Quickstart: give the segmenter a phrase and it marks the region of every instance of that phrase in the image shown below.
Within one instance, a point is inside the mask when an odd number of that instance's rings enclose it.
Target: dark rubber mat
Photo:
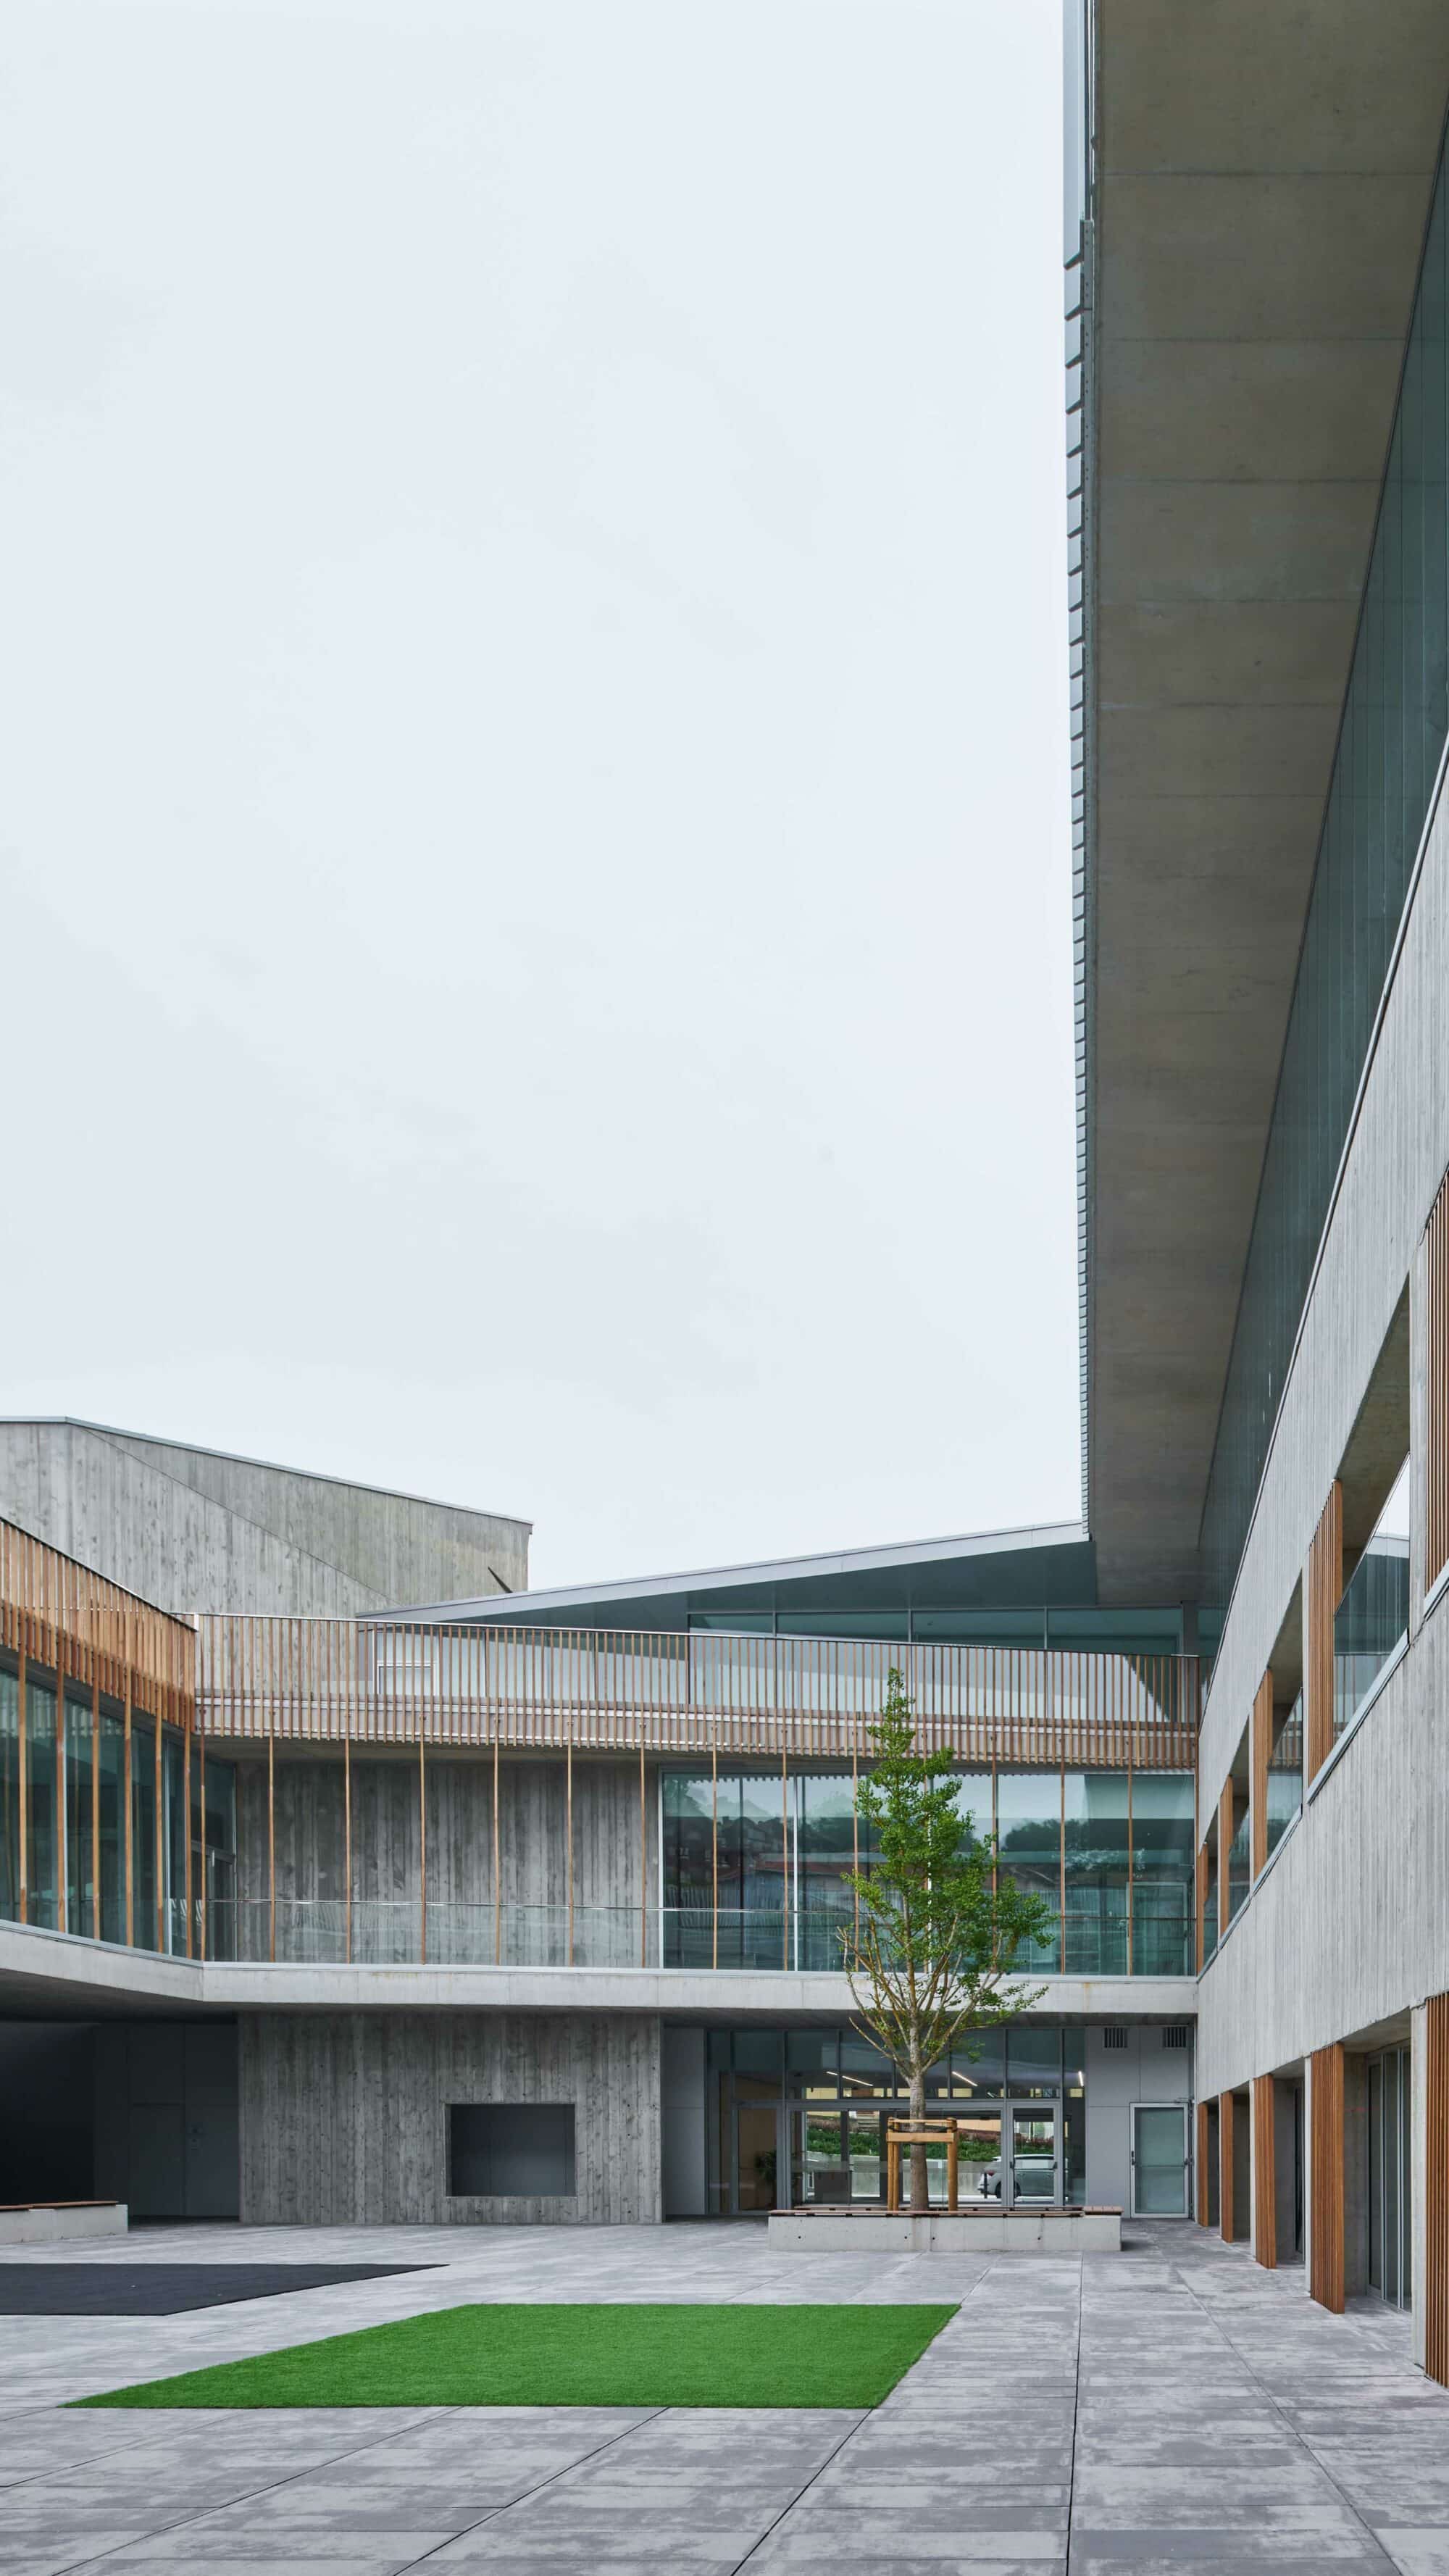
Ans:
[[[309,2289],[404,2274],[436,2266],[363,2264],[351,2265],[272,2264],[36,2263],[0,2263],[0,2315],[49,2316],[160,2316]]]

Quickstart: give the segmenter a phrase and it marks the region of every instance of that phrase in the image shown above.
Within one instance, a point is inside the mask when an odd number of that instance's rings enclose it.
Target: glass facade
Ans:
[[[1015,1966],[1021,1976],[1179,1974],[1191,1972],[1194,1800],[1190,1773],[1000,1768],[995,1773],[961,1771],[958,1798],[981,1838],[997,1837],[999,1867],[1044,1900],[1050,1916],[1046,1941],[1024,1949]],[[662,1961],[665,1966],[834,1969],[841,1963],[841,1932],[854,1918],[854,1899],[846,1880],[856,1861],[868,1873],[874,1858],[869,1824],[855,1813],[855,1784],[850,1772],[741,1773],[680,1767],[661,1777]]]
[[[1137,1974],[1179,1974],[1191,1971],[1194,1951],[1195,1785],[1190,1773],[1134,1773],[1131,1786],[1132,1848],[1132,1967]]]
[[[1215,1603],[1226,1603],[1235,1576],[1449,724],[1449,522],[1445,522],[1449,437],[1445,358],[1449,302],[1444,169],[1440,161],[1372,554],[1326,807],[1202,1523],[1205,1588]]]
[[[153,1718],[133,1710],[127,1782],[125,1713],[115,1702],[67,1684],[58,1743],[56,1688],[27,1665],[23,1685],[17,1664],[0,1663],[0,1918],[124,1945],[128,1936],[127,1881],[129,1860],[131,1946],[186,1952],[186,1878],[188,1851],[183,1738],[169,1726],[162,1729],[161,1768],[160,1900],[158,1905],[157,1730]],[[201,1953],[203,1886],[219,1927],[233,1915],[236,1832],[235,1770],[215,1758],[206,1764],[203,1819],[199,1754],[191,1762],[190,1852],[193,1956]]]
[[[710,2206],[719,2215],[756,2215],[787,2195],[795,2204],[876,2204],[886,2196],[885,2122],[905,2111],[905,2094],[890,2061],[851,2028],[712,2030],[706,2033]],[[1006,2202],[1085,2201],[1085,2033],[1079,2024],[1014,2022],[977,2035],[976,2051],[964,2047],[932,2071],[928,2090],[934,2112],[956,2117],[989,2160],[962,2164],[961,2192]],[[927,2154],[932,2202],[945,2204],[947,2189],[944,2140]],[[789,2163],[788,2192],[781,2194],[782,2157]]]
[[[1300,1691],[1277,1733],[1270,1753],[1267,1778],[1266,1853],[1270,1857],[1301,1811],[1303,1783],[1302,1695]]]

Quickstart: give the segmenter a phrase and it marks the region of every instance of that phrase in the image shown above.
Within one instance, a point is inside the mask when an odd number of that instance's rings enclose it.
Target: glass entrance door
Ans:
[[[1185,2217],[1188,2213],[1188,2106],[1136,2104],[1132,2112],[1132,2215]]]
[[[1008,2106],[1010,2203],[1015,2206],[1061,2203],[1060,2111],[1056,2103],[1038,2102]]]

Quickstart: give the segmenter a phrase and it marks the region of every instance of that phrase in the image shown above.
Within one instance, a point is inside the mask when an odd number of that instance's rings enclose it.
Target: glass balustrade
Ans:
[[[1334,1619],[1334,1734],[1339,1737],[1350,1725],[1407,1633],[1409,1601],[1408,1540],[1374,1535],[1344,1591]]]

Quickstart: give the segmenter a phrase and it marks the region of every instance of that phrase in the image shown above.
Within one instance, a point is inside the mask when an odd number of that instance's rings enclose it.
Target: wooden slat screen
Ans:
[[[169,1616],[8,1522],[0,1521],[0,1646],[112,1700],[185,1728],[193,1722],[196,1690],[196,1631],[190,1623]]]
[[[216,1615],[199,1619],[199,1721],[213,1737],[468,1745],[841,1757],[864,1754],[894,1666],[914,1702],[917,1741],[924,1750],[949,1745],[964,1761],[1180,1770],[1193,1768],[1200,1715],[1197,1658],[720,1634],[373,1625],[352,1621]]]
[[[1342,1485],[1335,1479],[1310,1546],[1304,1581],[1304,1712],[1307,1780],[1311,1782],[1333,1748],[1335,1683],[1334,1616],[1343,1592]]]
[[[1449,1180],[1446,1176],[1435,1199],[1426,1230],[1426,1285],[1427,1405],[1425,1475],[1425,1587],[1430,1589],[1449,1561]]]
[[[1256,2261],[1265,2268],[1277,2268],[1276,2193],[1276,2099],[1274,2077],[1267,2075],[1252,2079],[1253,2247]]]
[[[1426,2127],[1425,2185],[1424,2365],[1427,2376],[1449,2387],[1449,1993],[1429,1997],[1425,2012],[1425,2062],[1423,2072]]]
[[[1250,1822],[1252,1875],[1255,1880],[1267,1862],[1268,1785],[1274,1718],[1273,1676],[1270,1670],[1264,1674],[1254,1700],[1250,1721]]]
[[[1344,2052],[1339,2042],[1313,2052],[1309,2061],[1309,2114],[1310,2296],[1333,2313],[1343,2313],[1345,2287]]]

